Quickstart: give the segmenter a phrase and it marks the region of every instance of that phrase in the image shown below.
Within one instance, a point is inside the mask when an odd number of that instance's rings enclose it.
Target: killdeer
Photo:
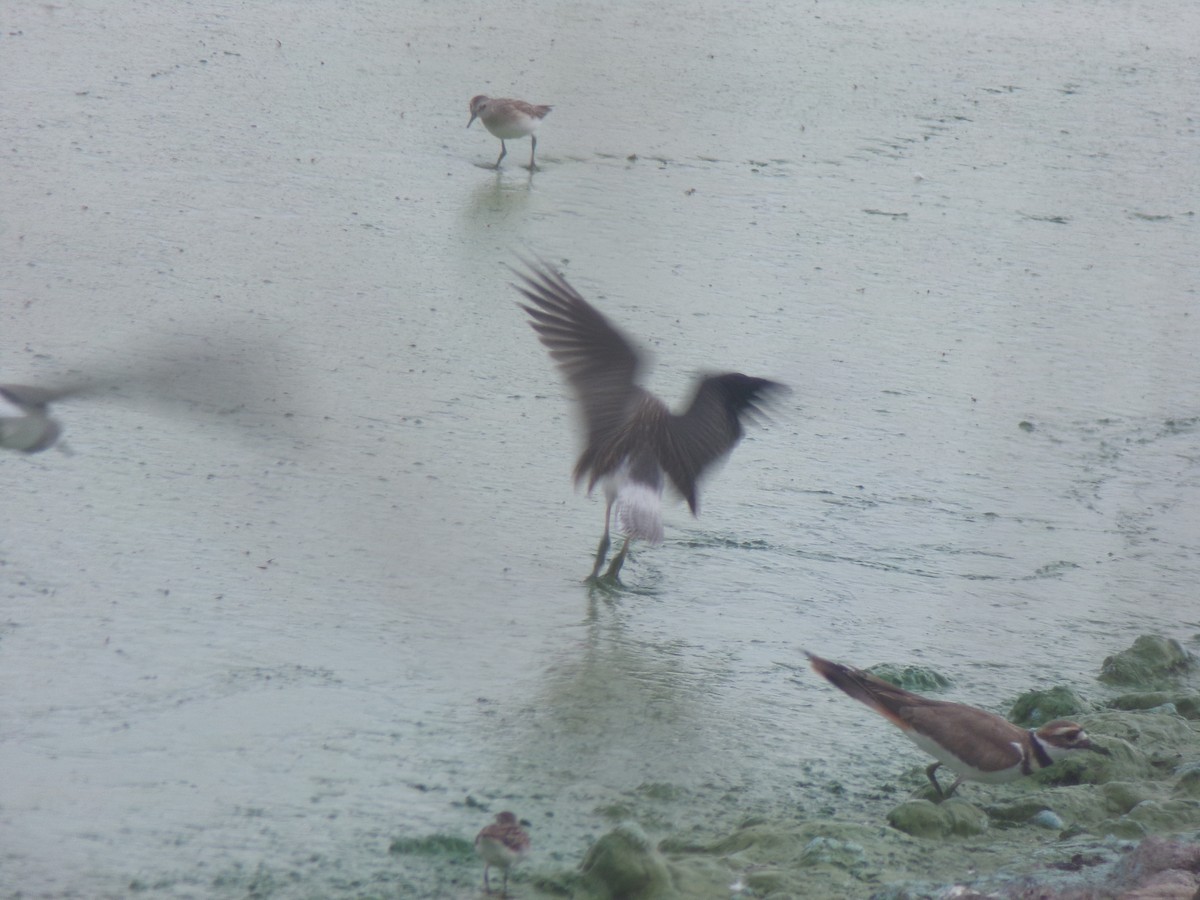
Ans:
[[[531,318],[530,323],[574,390],[581,404],[587,441],[573,471],[576,484],[587,477],[589,494],[598,481],[602,482],[606,500],[604,532],[596,554],[592,577],[596,579],[608,553],[612,519],[626,539],[604,576],[615,581],[633,539],[644,539],[654,546],[662,541],[661,497],[668,478],[696,516],[698,479],[713,463],[728,454],[743,435],[742,422],[758,413],[766,395],[784,386],[769,380],[731,372],[700,378],[690,405],[680,414],[671,413],[665,404],[635,382],[645,362],[631,342],[548,265],[527,263],[533,276],[513,270],[524,284],[513,286],[533,304],[520,306]]]
[[[553,107],[545,105],[533,105],[521,100],[508,98],[490,98],[484,95],[477,95],[470,100],[471,115],[467,128],[478,118],[490,133],[501,140],[502,149],[494,167],[498,169],[506,153],[506,140],[530,137],[532,142],[529,168],[532,172],[535,166],[536,138],[535,131]]]
[[[475,849],[485,862],[484,877],[485,893],[491,893],[488,875],[489,869],[492,865],[502,867],[504,874],[502,896],[507,896],[507,881],[510,867],[528,855],[531,844],[529,836],[512,812],[506,811],[496,814],[494,822],[481,830],[475,838]]]
[[[1107,749],[1091,743],[1082,726],[1067,720],[1054,720],[1035,730],[1026,730],[990,712],[963,704],[929,699],[903,689],[861,670],[806,653],[814,670],[836,687],[877,712],[899,727],[910,740],[938,760],[925,770],[939,797],[949,797],[963,781],[970,780],[992,783],[1008,782],[1052,765],[1058,758],[1076,750],[1089,750],[1109,756]],[[936,770],[944,764],[959,774],[948,790],[943,791],[935,775]]]
[[[95,385],[79,385],[54,389],[20,385],[0,385],[0,448],[12,449],[31,454],[46,450],[57,442],[62,432],[60,423],[49,415],[49,404],[57,400],[96,389]]]

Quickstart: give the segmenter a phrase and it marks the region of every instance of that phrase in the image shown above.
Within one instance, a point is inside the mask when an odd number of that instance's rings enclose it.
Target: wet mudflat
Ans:
[[[719,841],[758,816],[772,828],[815,820],[881,829],[925,760],[900,734],[801,671],[801,647],[856,664],[923,662],[955,682],[944,696],[1002,712],[1021,691],[1063,683],[1098,701],[1116,694],[1094,681],[1100,661],[1150,632],[1187,642],[1199,630],[1194,595],[1200,515],[1195,192],[1196,11],[1175,5],[873,4],[762,9],[730,4],[490,7],[368,3],[31,6],[4,14],[0,74],[6,96],[0,382],[29,382],[125,368],[156,376],[59,409],[72,453],[0,458],[5,528],[0,534],[0,881],[8,893],[41,896],[320,896],[477,894],[479,869],[451,854],[388,853],[395,841],[466,840],[503,807],[529,820],[535,851],[516,888],[533,896],[537,874],[570,870],[615,823],[632,819],[652,839]],[[695,370],[728,367],[789,383],[793,390],[703,490],[699,520],[671,506],[664,547],[634,553],[617,594],[584,586],[603,508],[571,491],[575,439],[567,392],[518,310],[505,268],[522,251],[546,255],[582,293],[656,354],[650,387],[680,401]],[[496,140],[468,120],[467,99],[480,92],[551,104],[531,178],[520,141],[495,173]],[[876,877],[962,878],[950,854]]]

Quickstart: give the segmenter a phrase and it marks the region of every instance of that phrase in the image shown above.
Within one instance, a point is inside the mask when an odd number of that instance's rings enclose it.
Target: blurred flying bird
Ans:
[[[634,538],[656,545],[662,541],[661,497],[667,479],[687,501],[693,515],[698,514],[698,482],[707,469],[731,451],[743,434],[742,423],[762,412],[762,405],[771,393],[785,388],[777,382],[738,373],[713,374],[699,380],[688,408],[680,414],[672,413],[663,402],[636,383],[645,361],[630,341],[580,295],[550,265],[526,262],[531,275],[512,269],[523,284],[513,285],[532,305],[520,305],[531,318],[530,323],[578,396],[586,433],[585,445],[573,472],[577,483],[587,478],[588,493],[601,481],[606,499],[605,525],[591,576],[598,577],[610,545],[611,521],[626,539],[604,576],[615,581]]]
[[[81,397],[124,400],[152,405],[168,415],[214,420],[243,434],[250,415],[232,417],[226,414],[262,404],[264,398],[286,397],[299,388],[294,379],[285,386],[279,381],[273,363],[279,352],[270,339],[257,339],[244,332],[233,342],[197,330],[159,336],[115,350],[120,363],[104,363],[75,370],[68,380],[40,385],[0,384],[0,448],[34,454],[56,445],[66,451],[61,422],[51,414],[51,404]],[[274,423],[283,424],[287,417],[272,416]]]
[[[80,383],[75,385],[46,388],[14,384],[0,385],[0,448],[11,449],[30,454],[40,452],[54,446],[59,439],[62,431],[60,423],[49,415],[49,404],[69,397],[97,391],[103,386],[98,383]]]

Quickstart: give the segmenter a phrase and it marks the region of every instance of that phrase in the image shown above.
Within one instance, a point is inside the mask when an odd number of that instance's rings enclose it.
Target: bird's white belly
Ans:
[[[46,440],[48,428],[54,428],[53,422],[43,415],[26,415],[10,416],[0,414],[0,447],[28,452]]]
[[[627,460],[604,479],[604,489],[612,504],[612,513],[617,531],[629,537],[644,540],[653,545],[661,544],[663,537],[661,506],[662,490],[630,477],[629,465]]]
[[[1008,768],[994,771],[986,772],[967,763],[926,737],[912,730],[905,730],[905,735],[921,749],[965,779],[985,783],[1007,783],[1021,776],[1020,756],[1021,748],[1016,742],[1012,745],[1016,751],[1018,761]]]
[[[503,140],[516,139],[522,138],[530,135],[536,130],[540,123],[539,119],[532,117],[522,117],[514,120],[494,123],[484,122],[485,126],[492,135]]]

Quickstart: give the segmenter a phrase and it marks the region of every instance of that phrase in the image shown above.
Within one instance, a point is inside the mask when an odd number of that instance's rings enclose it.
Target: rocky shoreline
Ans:
[[[1008,718],[1029,728],[1065,715],[1077,720],[1110,755],[1079,753],[1030,778],[1029,789],[972,784],[960,795],[938,804],[914,768],[911,795],[891,809],[884,822],[866,823],[833,817],[782,823],[763,818],[747,821],[733,833],[715,837],[675,834],[654,842],[636,821],[623,821],[595,842],[578,866],[556,871],[536,866],[514,873],[512,893],[520,897],[570,897],[576,900],[674,900],[678,898],[862,898],[866,900],[917,900],[921,898],[1121,898],[1125,900],[1161,900],[1200,897],[1200,663],[1177,640],[1143,635],[1129,649],[1105,660],[1097,677],[1114,695],[1100,705],[1089,705],[1068,687],[1028,693],[1018,699]],[[440,869],[460,891],[469,891],[478,867],[465,840],[439,844]],[[940,680],[938,673],[909,669],[897,673],[878,666],[875,675],[923,688]],[[421,855],[418,847],[393,845],[393,853]]]

